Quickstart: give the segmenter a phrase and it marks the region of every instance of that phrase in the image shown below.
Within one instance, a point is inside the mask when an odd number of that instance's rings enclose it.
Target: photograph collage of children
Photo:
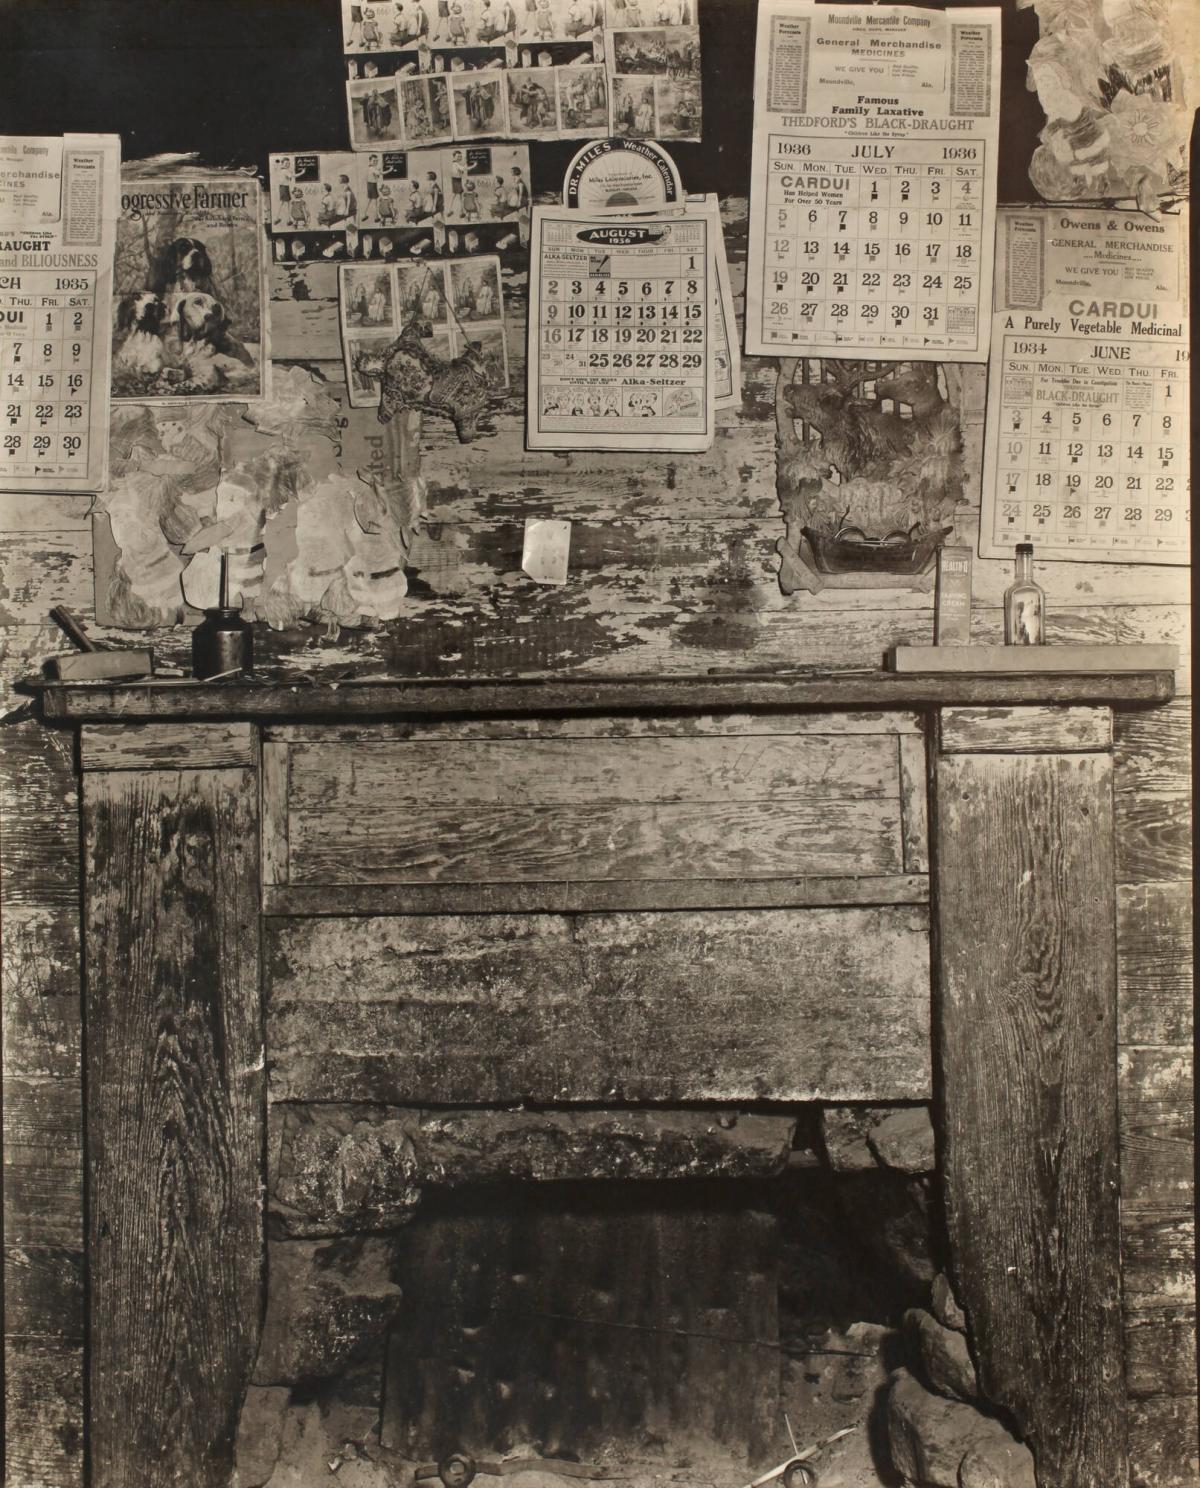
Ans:
[[[500,264],[496,256],[443,263],[412,262],[396,265],[372,264],[343,265],[339,270],[339,296],[346,375],[352,407],[370,407],[379,401],[379,363],[400,336],[415,337],[423,350],[444,365],[471,348],[479,355],[492,388],[506,388],[509,376]]]
[[[421,150],[383,150],[372,152],[295,152],[270,156],[270,228],[275,263],[378,261],[505,252],[528,243],[530,176],[528,147],[521,145],[465,145]]]
[[[695,0],[606,0],[577,0],[379,0],[372,4],[341,0],[351,144],[355,150],[442,143],[486,137],[551,139],[611,135],[700,139],[700,49]]]

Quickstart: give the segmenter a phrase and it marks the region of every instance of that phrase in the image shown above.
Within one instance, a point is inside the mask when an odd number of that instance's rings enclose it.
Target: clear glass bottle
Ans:
[[[1033,578],[1033,546],[1030,542],[1016,545],[1016,562],[1014,583],[1006,590],[1004,600],[1005,643],[1012,645],[1032,645],[1045,643],[1045,595]]]

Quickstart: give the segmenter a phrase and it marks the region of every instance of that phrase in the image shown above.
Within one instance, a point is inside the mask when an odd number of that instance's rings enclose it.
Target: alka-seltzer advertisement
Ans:
[[[0,138],[0,485],[11,491],[97,492],[104,488],[107,468],[112,261],[120,167],[120,141],[116,135]]]
[[[981,556],[1010,556],[1016,542],[1032,541],[1041,556],[1068,560],[1188,563],[1190,546],[1189,407],[1189,321],[1186,286],[1186,219],[1168,214],[1049,208],[1001,210],[997,224],[995,309],[993,320],[980,543]]]
[[[269,363],[264,334],[265,285],[258,181],[246,176],[123,180],[115,245],[112,371],[112,398],[141,401],[187,398],[243,401],[264,396]]]

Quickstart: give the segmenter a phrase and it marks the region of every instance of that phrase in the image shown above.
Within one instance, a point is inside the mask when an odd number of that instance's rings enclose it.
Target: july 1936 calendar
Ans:
[[[0,138],[0,483],[12,491],[98,492],[103,488],[107,465],[113,255],[120,167],[120,140],[116,135]]]
[[[566,209],[535,206],[532,227],[526,442],[533,449],[705,450],[713,439],[714,395],[712,247],[713,215],[704,207],[685,214],[594,218]]]
[[[1032,541],[1043,558],[1188,563],[1190,539],[1188,312],[1184,293],[1186,242],[1178,218],[1115,210],[1003,209],[998,220],[996,305],[990,363],[980,555],[1009,557],[1016,542]]]
[[[751,217],[746,295],[746,353],[882,359],[982,360],[988,351],[992,237],[996,197],[1001,15],[998,9],[936,11],[894,6],[817,4],[812,0],[763,0],[758,13]]]

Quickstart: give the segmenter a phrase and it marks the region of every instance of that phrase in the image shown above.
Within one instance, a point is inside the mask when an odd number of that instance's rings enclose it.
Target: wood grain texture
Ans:
[[[1115,727],[1115,756],[1117,767],[1117,874],[1119,883],[1137,883],[1191,878],[1192,832],[1191,719],[1189,704],[1180,700],[1164,708],[1118,715]]]
[[[1127,1481],[1119,1271],[1115,952],[1113,918],[1111,759],[1100,755],[943,755],[937,765],[938,965],[937,1025],[941,1054],[946,1208],[957,1278],[979,1352],[980,1381],[988,1397],[1009,1411],[1036,1454],[1040,1480],[1057,1488],[1116,1488]]]
[[[552,880],[515,883],[429,883],[265,886],[263,913],[273,917],[432,914],[543,913],[607,911],[781,908],[929,903],[930,891],[928,874],[878,875],[759,879]]]
[[[83,1179],[81,1090],[78,1076],[30,1079],[6,1074],[4,1084],[3,1136],[4,1140],[4,1232],[6,1244],[83,1248]]]
[[[17,1340],[10,1343],[5,1353],[5,1482],[12,1488],[81,1488],[84,1482],[83,1401],[83,1360],[80,1348],[39,1340]]]
[[[940,712],[940,745],[944,753],[995,752],[1001,753],[1105,751],[1112,748],[1112,712],[1105,708],[1042,707],[1003,708],[946,708]]]
[[[1119,1042],[1124,1045],[1191,1045],[1193,1034],[1193,883],[1189,879],[1172,882],[1125,885],[1118,887],[1118,972]]]
[[[64,604],[76,618],[87,620],[94,614],[91,533],[86,527],[60,531],[0,532],[0,626],[8,628],[42,621],[53,605]],[[69,643],[58,649],[71,650]]]
[[[903,870],[898,799],[873,801],[691,802],[493,806],[473,804],[417,807],[380,797],[354,812],[289,812],[290,881],[294,884],[476,882],[746,878],[900,874]]]
[[[341,745],[296,745],[292,748],[290,807],[299,814],[329,813],[351,821],[396,801],[403,810],[431,803],[574,805],[603,801],[645,803],[684,801],[712,803],[802,800],[867,800],[899,796],[896,742],[886,735],[758,736],[590,740],[442,741]]]
[[[287,742],[269,741],[262,742],[259,781],[263,886],[287,885],[289,877],[289,790],[291,747]]]
[[[252,725],[244,722],[209,722],[180,725],[133,726],[124,728],[86,726],[80,730],[80,757],[83,770],[219,768],[255,767],[257,744]]]
[[[925,1099],[929,1092],[927,917],[917,908],[560,916],[421,917],[357,920],[271,920],[266,927],[267,1022],[273,1099],[398,1102],[562,1102]]]
[[[74,914],[78,907],[78,793],[70,735],[44,729],[31,719],[7,723],[0,734],[0,830],[2,834],[4,874],[0,882],[0,893],[6,913],[21,905],[43,911],[57,907]]]
[[[405,742],[416,740],[503,739],[587,739],[781,735],[816,736],[922,734],[922,715],[910,710],[887,710],[862,707],[838,712],[665,712],[657,716],[632,714],[513,717],[418,717],[399,723],[353,724],[268,724],[264,729],[265,740],[315,745]]]
[[[321,682],[311,667],[299,675],[263,665],[259,682],[185,685],[134,682],[118,686],[47,684],[39,688],[44,716],[50,721],[70,722],[221,718],[333,720],[360,717],[383,719],[448,714],[609,713],[619,709],[713,711],[753,708],[900,709],[943,703],[965,705],[1154,703],[1168,701],[1175,693],[1170,673],[1152,672],[1115,675],[985,677],[900,675],[878,670],[796,673],[788,657],[773,674],[751,673],[723,677],[664,675],[656,657],[649,677],[585,674],[564,680],[537,675],[505,680],[488,679],[484,667],[474,680]],[[354,655],[351,644],[339,667],[342,675]],[[845,640],[845,617],[836,618],[837,633]]]
[[[1197,1398],[1192,1388],[1184,1395],[1158,1395],[1129,1401],[1131,1488],[1193,1488],[1200,1479],[1200,1451],[1198,1447]]]
[[[93,1488],[227,1487],[239,1404],[257,1346],[261,1271],[262,1032],[258,988],[257,785],[252,771],[96,772],[84,777],[87,969],[90,1317],[90,1452]]]
[[[903,851],[904,868],[908,873],[923,874],[929,872],[928,825],[928,785],[926,748],[924,738],[905,736],[898,740]]]
[[[581,1186],[542,1185],[515,1194],[444,1200],[397,1238],[400,1273],[414,1279],[389,1354],[383,1421],[384,1438],[410,1455],[436,1454],[441,1442],[466,1440],[500,1450],[522,1441],[570,1444],[587,1455],[615,1436],[636,1441],[648,1432],[678,1452],[720,1443],[726,1457],[760,1463],[778,1431],[780,1378],[776,1222],[748,1183],[715,1191],[706,1184],[627,1186],[591,1183]]]
[[[1145,1209],[1152,1204],[1172,1212],[1189,1202],[1194,1191],[1194,1083],[1192,1053],[1190,1047],[1124,1047],[1119,1053],[1120,1112],[1123,1205]]]

